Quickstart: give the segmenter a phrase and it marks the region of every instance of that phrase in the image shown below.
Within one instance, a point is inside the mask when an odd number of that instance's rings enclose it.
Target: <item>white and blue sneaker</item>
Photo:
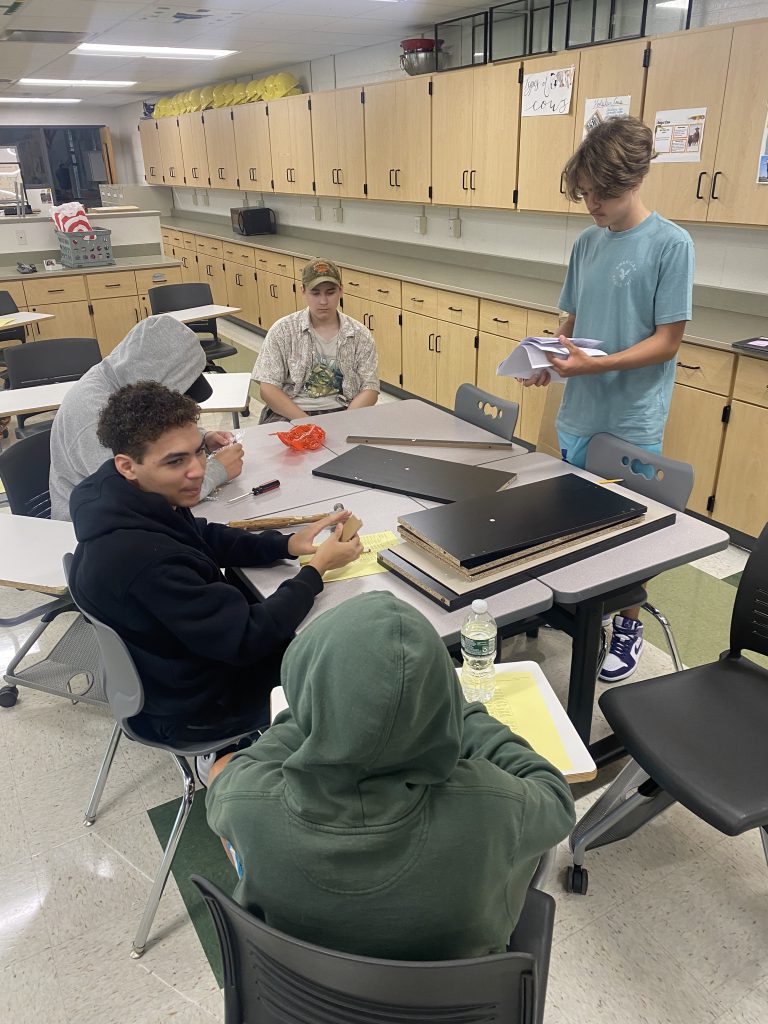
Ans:
[[[643,626],[640,621],[617,614],[613,620],[613,629],[609,651],[606,657],[599,674],[600,681],[607,683],[622,681],[630,677],[636,670],[643,648]]]
[[[217,757],[217,752],[215,751],[204,755],[199,755],[195,757],[195,772],[200,783],[204,788],[208,788],[208,781],[211,768]]]

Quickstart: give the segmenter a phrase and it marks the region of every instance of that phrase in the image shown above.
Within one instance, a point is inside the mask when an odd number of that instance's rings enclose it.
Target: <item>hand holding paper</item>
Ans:
[[[606,353],[597,346],[601,343],[593,339],[573,338],[526,337],[515,349],[497,368],[497,375],[516,377],[525,380],[535,377],[543,370],[550,371],[556,381],[567,377],[594,371],[589,368],[589,362],[592,357],[604,356]]]

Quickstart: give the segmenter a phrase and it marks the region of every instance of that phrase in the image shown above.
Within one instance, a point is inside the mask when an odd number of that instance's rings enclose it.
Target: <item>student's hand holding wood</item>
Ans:
[[[288,544],[288,552],[293,556],[308,554],[314,556],[309,563],[321,574],[332,569],[343,567],[361,556],[363,547],[357,534],[348,541],[340,541],[343,524],[351,514],[349,510],[343,510],[308,526],[292,535]],[[317,547],[314,546],[314,541],[318,534],[330,527],[334,528],[333,534]]]

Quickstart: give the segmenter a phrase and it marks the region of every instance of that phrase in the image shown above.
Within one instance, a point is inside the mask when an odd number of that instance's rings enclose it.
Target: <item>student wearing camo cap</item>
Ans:
[[[308,307],[280,319],[269,329],[254,366],[252,377],[260,384],[261,396],[265,406],[260,422],[273,422],[373,405],[377,402],[379,393],[378,360],[373,335],[364,325],[341,312],[338,307],[343,292],[339,267],[330,260],[316,258],[307,263],[302,273],[302,291]]]

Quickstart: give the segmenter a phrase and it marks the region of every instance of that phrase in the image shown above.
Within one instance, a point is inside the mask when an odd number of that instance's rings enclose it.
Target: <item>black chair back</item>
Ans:
[[[11,388],[21,388],[77,380],[91,367],[101,361],[102,357],[97,340],[90,338],[60,338],[8,349],[5,354]]]
[[[50,519],[51,511],[49,488],[50,456],[50,428],[31,435],[17,442],[0,454],[0,479],[3,483],[10,508],[13,514],[31,517]]]
[[[17,340],[23,343],[27,340],[24,326],[18,326],[0,330],[0,343],[12,340]],[[0,315],[11,315],[19,312],[18,307],[8,291],[0,290]],[[0,356],[5,362],[4,353],[0,353]]]
[[[534,956],[516,951],[473,959],[444,961],[401,961],[365,958],[322,948],[280,933],[249,913],[204,878],[192,874],[191,879],[201,893],[213,918],[220,943],[224,968],[225,1024],[337,1024],[341,1021],[369,1024],[388,1022],[459,1024],[535,1024],[537,1017],[537,965]]]
[[[193,308],[197,306],[214,304],[210,284],[203,282],[190,282],[186,283],[166,285],[149,288],[148,293],[152,314],[161,314],[183,309]],[[215,318],[192,322],[186,325],[197,334],[210,334],[218,341],[217,323]]]
[[[738,654],[744,649],[768,656],[768,523],[759,536],[756,546],[750,555],[738,587],[731,620],[730,641],[731,653]]]

